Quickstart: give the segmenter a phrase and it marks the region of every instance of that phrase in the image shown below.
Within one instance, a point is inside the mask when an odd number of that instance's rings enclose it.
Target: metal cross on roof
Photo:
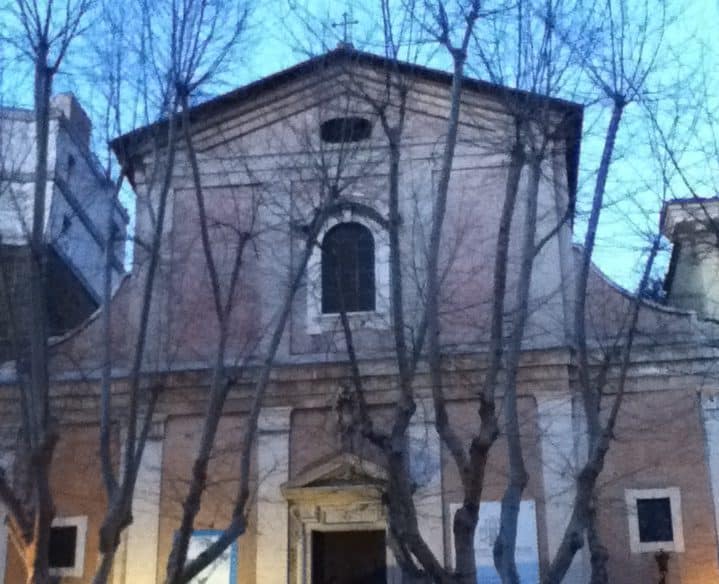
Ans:
[[[349,26],[360,23],[356,20],[349,20],[350,16],[345,10],[342,15],[342,22],[331,23],[333,28],[340,27],[340,25],[343,29],[343,44],[347,45],[351,43],[349,36]]]

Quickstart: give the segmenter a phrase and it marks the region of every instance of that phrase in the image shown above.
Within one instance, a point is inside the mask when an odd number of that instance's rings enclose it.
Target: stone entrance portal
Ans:
[[[385,532],[377,530],[371,531],[312,531],[312,584],[386,584],[386,555]]]
[[[386,471],[378,465],[352,454],[345,453],[307,468],[282,486],[282,491],[289,504],[290,532],[289,584],[394,584],[400,582],[396,561],[386,542],[386,520],[381,499],[386,483]]]

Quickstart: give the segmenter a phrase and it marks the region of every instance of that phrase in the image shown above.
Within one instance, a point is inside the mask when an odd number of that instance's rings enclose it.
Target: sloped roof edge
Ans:
[[[191,107],[190,111],[195,119],[221,108],[230,106],[254,97],[304,75],[317,66],[329,66],[343,62],[350,62],[385,68],[391,65],[404,75],[412,75],[441,84],[450,85],[452,81],[452,74],[444,71],[404,61],[396,61],[371,53],[355,49],[348,45],[341,44],[335,49],[304,61],[285,69]],[[501,96],[520,98],[530,102],[550,104],[560,110],[570,114],[574,122],[574,134],[571,138],[577,149],[580,138],[583,106],[574,102],[511,88],[487,81],[473,78],[465,77],[463,81],[463,87],[479,92]],[[118,157],[122,160],[124,152],[134,144],[138,144],[146,137],[166,124],[166,119],[138,128],[111,140],[110,145]]]

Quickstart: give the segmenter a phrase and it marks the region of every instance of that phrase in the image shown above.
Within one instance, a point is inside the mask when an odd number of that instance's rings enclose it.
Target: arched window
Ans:
[[[329,230],[323,238],[321,267],[322,285],[322,313],[339,313],[344,308],[345,312],[375,311],[375,258],[374,239],[369,229],[358,223],[341,223]]]

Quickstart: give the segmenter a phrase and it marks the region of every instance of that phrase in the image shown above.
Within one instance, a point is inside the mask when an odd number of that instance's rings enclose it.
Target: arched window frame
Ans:
[[[374,236],[366,226],[354,221],[341,223],[326,231],[321,243],[322,255],[321,269],[322,285],[321,301],[323,314],[338,314],[344,301],[344,309],[349,313],[374,311],[376,298],[375,287],[375,249]],[[337,271],[344,275],[337,282]],[[338,252],[341,257],[334,257]]]
[[[373,236],[374,242],[375,305],[374,311],[352,312],[347,314],[351,324],[374,329],[389,329],[389,240],[387,230],[375,221],[363,215],[347,209],[338,216],[327,219],[317,238],[320,243],[329,231],[336,226],[343,223],[357,223],[367,228]],[[325,331],[336,330],[339,323],[339,314],[322,314],[322,252],[321,247],[316,245],[308,262],[307,328],[309,334],[319,334]]]

